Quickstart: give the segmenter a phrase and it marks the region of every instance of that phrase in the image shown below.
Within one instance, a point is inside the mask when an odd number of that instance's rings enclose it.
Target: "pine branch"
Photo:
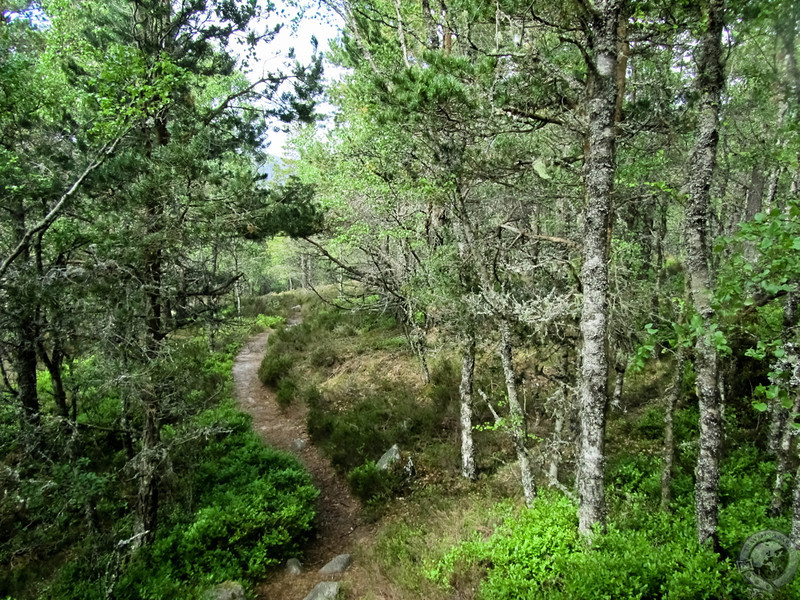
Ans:
[[[114,153],[124,134],[122,134],[113,141],[107,144],[101,149],[97,158],[89,164],[83,172],[74,182],[42,220],[24,233],[21,240],[12,252],[0,265],[0,281],[2,281],[11,265],[25,250],[29,245],[34,235],[47,230],[56,220],[69,200],[80,188],[84,181]]]

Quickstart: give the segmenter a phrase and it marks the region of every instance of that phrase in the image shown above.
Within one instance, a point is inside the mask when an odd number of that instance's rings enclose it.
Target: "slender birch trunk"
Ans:
[[[674,430],[674,416],[680,397],[684,374],[684,365],[686,357],[686,349],[682,346],[678,346],[675,358],[675,368],[670,388],[668,393],[665,417],[665,432],[663,454],[663,461],[661,481],[661,509],[666,512],[670,510],[671,498],[671,488],[674,471],[675,453]]]
[[[790,388],[795,394],[795,403],[789,412],[781,403],[780,399],[774,399],[771,404],[773,418],[770,433],[770,449],[774,451],[776,458],[776,470],[770,506],[770,514],[777,517],[783,511],[784,489],[789,476],[788,472],[792,441],[794,416],[800,411],[800,390],[790,384]],[[800,363],[794,339],[798,318],[798,303],[800,299],[800,295],[794,292],[789,294],[784,304],[782,340],[785,356],[785,364],[794,370],[790,378],[792,382],[800,380]]]
[[[474,374],[476,345],[474,336],[469,336],[462,349],[462,361],[461,379],[459,388],[460,404],[461,447],[462,469],[462,477],[473,481],[477,478],[472,430]]]
[[[394,0],[397,20],[398,36],[398,40],[400,44],[404,63],[406,67],[410,67],[409,57],[407,47],[404,26],[400,6],[400,0]]]
[[[614,390],[611,402],[611,406],[622,412],[626,412],[626,409],[622,405],[622,395],[624,387],[624,382],[626,370],[627,370],[626,361],[622,360],[615,363],[616,378],[615,383]]]
[[[791,531],[791,538],[794,544],[798,547],[800,547],[800,467],[798,467],[795,477],[796,484],[793,496],[793,513]]]
[[[559,480],[559,474],[561,458],[560,446],[562,437],[564,422],[564,412],[558,411],[555,417],[553,435],[551,457],[548,472],[548,480],[551,486],[557,487]]]
[[[593,61],[589,66],[590,77],[587,89],[588,127],[584,171],[585,194],[583,266],[581,272],[583,301],[580,327],[582,338],[579,402],[581,414],[581,441],[579,457],[579,530],[587,536],[595,524],[604,524],[606,511],[604,481],[605,454],[604,450],[607,403],[608,363],[607,335],[608,325],[608,259],[611,222],[610,215],[615,166],[616,109],[618,93],[617,70],[619,47],[617,38],[622,0],[596,2],[589,36]]]
[[[792,423],[787,420],[782,433],[776,461],[776,470],[769,511],[772,516],[779,516],[783,510],[783,504],[785,489],[789,475],[789,460],[791,451],[793,430]],[[794,415],[800,413],[800,393],[797,393],[790,415]]]
[[[519,401],[513,357],[511,334],[510,327],[506,320],[500,323],[501,340],[500,351],[507,389],[510,418],[510,431],[512,440],[520,466],[523,491],[527,505],[530,506],[537,494],[537,490],[533,476],[531,463],[525,442],[526,435],[523,410]]]
[[[698,337],[695,348],[696,386],[700,409],[700,430],[699,453],[696,471],[695,500],[698,539],[702,543],[710,541],[716,546],[719,509],[720,458],[722,442],[722,425],[721,404],[718,392],[718,366],[717,353],[709,332],[714,320],[714,312],[711,306],[712,282],[708,238],[711,181],[715,166],[719,132],[719,107],[724,82],[721,46],[725,0],[708,0],[703,9],[706,25],[695,51],[695,59],[698,66],[697,84],[700,94],[697,136],[690,158],[689,175],[689,199],[686,210],[685,240],[687,256],[686,263],[693,306],[703,321],[706,333]]]

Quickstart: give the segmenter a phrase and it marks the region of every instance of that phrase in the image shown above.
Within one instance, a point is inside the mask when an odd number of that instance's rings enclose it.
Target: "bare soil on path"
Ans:
[[[361,513],[359,501],[351,495],[346,484],[333,469],[330,463],[310,441],[306,427],[306,407],[296,402],[284,410],[277,404],[274,392],[262,384],[257,374],[270,334],[266,332],[253,337],[243,348],[234,361],[233,372],[236,398],[240,409],[252,416],[254,430],[266,444],[293,454],[306,466],[321,494],[317,503],[317,539],[308,545],[302,575],[290,575],[283,570],[278,571],[266,582],[255,588],[259,598],[266,600],[301,600],[318,582],[337,578],[319,574],[317,570],[337,555],[350,552],[361,537],[367,534],[367,528],[361,525]]]

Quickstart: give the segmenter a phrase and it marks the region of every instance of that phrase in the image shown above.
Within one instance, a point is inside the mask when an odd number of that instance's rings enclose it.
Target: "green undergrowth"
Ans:
[[[609,416],[607,478],[608,530],[595,532],[590,546],[577,532],[577,507],[559,493],[548,491],[544,477],[540,478],[541,496],[530,509],[523,509],[512,449],[503,433],[490,426],[475,430],[479,481],[471,484],[459,478],[458,423],[458,355],[446,349],[429,358],[431,381],[422,382],[417,358],[402,345],[402,330],[387,318],[367,311],[341,312],[311,301],[303,304],[304,324],[278,329],[262,368],[275,374],[274,382],[279,396],[307,404],[309,434],[346,478],[354,494],[373,510],[367,516],[380,519],[375,540],[359,550],[367,581],[352,583],[353,597],[444,600],[455,597],[479,600],[539,599],[543,600],[594,599],[608,600],[705,599],[732,600],[747,597],[749,591],[735,564],[743,542],[762,529],[789,530],[788,517],[770,518],[767,514],[774,464],[754,442],[753,417],[733,402],[725,411],[726,444],[721,476],[720,553],[696,543],[693,475],[698,453],[698,408],[693,393],[691,369],[687,369],[682,405],[675,414],[676,453],[670,513],[660,509],[665,408],[660,393],[672,369],[668,362],[655,364],[650,374],[630,377],[623,411],[612,410]],[[376,468],[375,461],[395,442],[412,455],[419,473],[413,483]],[[495,407],[503,408],[502,373],[494,356],[479,356],[475,388],[484,390]],[[524,384],[531,421],[551,392]],[[534,456],[550,433],[546,412],[530,444]],[[488,407],[480,401],[475,404],[475,423],[491,423]],[[773,597],[800,598],[800,584],[796,581]],[[571,462],[564,465],[562,480],[570,481]]]
[[[766,529],[787,532],[790,527],[788,515],[772,518],[767,514],[775,465],[747,436],[742,436],[737,413],[731,407],[726,414],[726,449],[721,476],[720,553],[696,542],[693,471],[697,460],[697,406],[691,401],[675,413],[676,461],[670,513],[660,510],[663,410],[656,402],[625,414],[611,414],[613,435],[606,475],[609,518],[606,532],[596,531],[590,545],[577,534],[577,507],[558,492],[543,490],[531,509],[524,508],[512,481],[511,498],[488,502],[486,498],[510,492],[500,479],[506,470],[483,473],[478,483],[455,488],[451,480],[436,484],[408,498],[402,507],[393,506],[373,545],[361,550],[373,576],[391,596],[402,600],[421,597],[438,600],[456,597],[479,600],[597,600],[646,600],[679,599],[735,600],[750,597],[750,589],[735,565],[741,548],[748,536]],[[796,579],[769,597],[786,600],[800,597],[800,580]]]
[[[749,597],[749,589],[736,566],[738,550],[750,534],[765,528],[786,530],[786,521],[765,519],[763,511],[752,511],[754,505],[764,499],[756,488],[763,487],[763,479],[756,475],[724,509],[721,520],[723,550],[721,555],[697,543],[692,507],[680,503],[671,514],[657,510],[655,500],[632,485],[620,493],[628,495],[628,504],[623,511],[614,503],[606,532],[595,531],[590,545],[577,533],[577,507],[562,495],[545,490],[528,510],[517,500],[485,501],[492,482],[483,479],[470,493],[453,497],[444,489],[431,489],[403,509],[402,518],[392,517],[380,531],[374,544],[362,550],[362,558],[382,581],[380,586],[399,599],[424,597],[434,600],[456,597],[480,600],[645,600],[678,599],[734,600]],[[747,457],[736,457],[725,467],[724,488],[736,477],[734,472],[748,462]],[[800,598],[800,582],[796,581],[769,597],[780,599]],[[439,503],[432,506],[430,497],[438,497]]]
[[[152,545],[137,555],[118,588],[119,598],[157,597],[162,598],[187,598],[187,589],[198,591],[209,585],[227,580],[256,582],[288,558],[300,556],[302,547],[313,527],[314,503],[318,493],[313,486],[309,475],[293,456],[265,447],[252,431],[250,420],[227,402],[218,408],[201,414],[194,425],[202,430],[217,431],[194,455],[176,457],[185,468],[193,468],[192,478],[180,489],[186,495],[192,494],[191,510],[178,510],[172,515],[170,527],[165,527]],[[147,581],[146,591],[141,590],[141,581]]]
[[[82,392],[75,431],[46,416],[41,437],[54,445],[38,448],[42,455],[54,457],[35,466],[16,467],[11,463],[21,442],[12,420],[2,419],[0,445],[6,458],[0,469],[0,482],[14,502],[0,502],[0,598],[74,600],[97,600],[113,597],[121,600],[194,599],[208,586],[231,579],[253,584],[289,557],[299,556],[313,528],[317,492],[305,470],[294,457],[265,447],[252,431],[250,418],[236,409],[232,396],[232,367],[234,356],[251,330],[252,320],[216,330],[212,347],[203,331],[181,332],[169,340],[168,359],[148,365],[150,377],[169,382],[174,393],[161,404],[161,444],[159,524],[151,543],[131,553],[135,538],[133,517],[137,488],[134,468],[137,445],[127,451],[121,426],[123,399],[118,389],[105,380],[106,368],[100,355],[77,360],[68,374],[68,383]],[[142,414],[134,405],[128,413],[129,427],[139,431],[143,425]],[[43,373],[39,384],[46,403],[49,380]],[[62,463],[58,456],[68,455],[72,459]]]

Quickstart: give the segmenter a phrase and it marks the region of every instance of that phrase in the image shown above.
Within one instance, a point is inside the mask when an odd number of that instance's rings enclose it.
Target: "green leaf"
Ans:
[[[754,409],[760,412],[765,412],[767,409],[767,404],[763,402],[754,402],[752,405]]]

